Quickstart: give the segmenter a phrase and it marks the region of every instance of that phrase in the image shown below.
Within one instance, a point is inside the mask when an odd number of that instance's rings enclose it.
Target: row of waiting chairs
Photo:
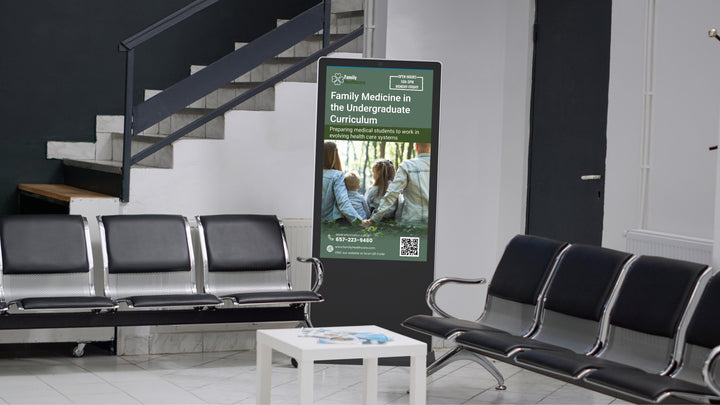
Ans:
[[[11,313],[34,312],[113,311],[119,309],[201,309],[229,305],[238,306],[282,304],[283,305],[306,305],[306,324],[310,325],[308,305],[324,300],[318,292],[323,278],[322,264],[315,258],[297,259],[311,264],[315,274],[315,281],[311,290],[297,291],[292,289],[288,247],[282,222],[272,215],[218,215],[197,217],[201,259],[196,261],[189,221],[181,215],[119,215],[98,217],[103,261],[103,295],[96,295],[93,276],[94,263],[87,219],[77,215],[9,215],[0,217],[0,310]],[[197,261],[202,265],[202,292],[197,287],[196,278]]]
[[[449,283],[481,284],[486,281],[450,278],[437,280],[428,288],[427,299],[429,306],[442,316],[416,315],[404,321],[403,326],[420,332],[456,342],[455,348],[427,368],[430,375],[454,360],[471,359],[483,365],[498,381],[497,389],[505,389],[503,376],[486,357],[493,358],[588,388],[636,402],[710,402],[720,400],[720,386],[717,382],[716,361],[720,356],[720,323],[716,317],[720,306],[720,275],[706,265],[652,256],[640,256],[595,246],[573,245],[537,237],[521,235],[512,239],[507,246],[488,287],[485,311],[477,321],[456,319],[441,309],[435,299],[438,288]]]

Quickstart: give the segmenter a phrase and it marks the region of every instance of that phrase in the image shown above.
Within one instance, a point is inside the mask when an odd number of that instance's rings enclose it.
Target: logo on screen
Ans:
[[[338,86],[343,84],[345,80],[345,75],[339,72],[334,74],[333,75],[331,79],[331,80],[334,85]]]

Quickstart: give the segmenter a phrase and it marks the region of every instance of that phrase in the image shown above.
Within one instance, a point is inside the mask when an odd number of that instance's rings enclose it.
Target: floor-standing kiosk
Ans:
[[[313,255],[322,259],[326,273],[322,291],[326,303],[313,307],[313,319],[317,326],[337,326],[372,324],[411,335],[399,325],[408,316],[430,312],[425,303],[425,292],[434,275],[435,228],[440,80],[440,64],[436,62],[324,58],[319,61],[314,217],[313,224]],[[428,340],[418,334],[417,339]]]

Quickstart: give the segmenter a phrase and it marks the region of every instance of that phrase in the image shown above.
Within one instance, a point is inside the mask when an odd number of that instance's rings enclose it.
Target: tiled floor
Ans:
[[[112,356],[98,351],[89,350],[84,358],[73,358],[57,351],[36,356],[31,352],[20,356],[6,355],[0,356],[0,403],[19,404],[255,404],[255,351],[190,354],[135,356]],[[478,365],[466,361],[453,363],[428,379],[428,404],[460,404],[501,403],[526,404],[537,403],[568,404],[618,404],[619,400],[562,383],[546,377],[499,363],[498,367],[505,376],[508,389],[504,391],[494,391],[495,381]],[[360,403],[362,396],[361,366],[317,364],[315,368],[315,401],[322,404],[347,404]],[[410,375],[406,367],[380,366],[378,404],[400,404],[408,402],[407,388]],[[292,368],[287,357],[279,355],[274,357],[272,403],[297,403],[297,385],[296,370]]]

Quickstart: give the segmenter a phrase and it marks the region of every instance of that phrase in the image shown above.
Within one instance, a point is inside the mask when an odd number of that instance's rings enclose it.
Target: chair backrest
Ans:
[[[667,373],[682,356],[682,342],[677,338],[685,335],[689,320],[689,315],[697,304],[700,294],[712,273],[709,267],[702,264],[651,256],[640,256],[631,266],[623,282],[615,304],[610,315],[606,349],[599,354],[602,358],[618,361],[644,370],[651,373]]]
[[[537,340],[562,346],[577,352],[587,353],[598,349],[600,344],[601,322],[606,312],[611,295],[619,286],[623,271],[633,254],[589,245],[571,245],[561,259],[550,283],[543,307],[539,329],[533,336]]]
[[[200,243],[203,257],[205,292],[219,296],[223,296],[246,292],[269,291],[285,291],[291,289],[288,272],[290,268],[290,263],[286,239],[283,225],[275,215],[214,215],[197,217]]]
[[[79,296],[94,296],[92,255],[87,221],[80,215],[8,215],[0,217],[0,271],[2,275],[2,301],[9,302],[23,298],[29,298]]]
[[[485,310],[482,317],[478,321],[483,324],[503,330],[513,334],[525,335],[529,333],[535,328],[538,318],[539,300],[547,289],[548,281],[554,271],[562,251],[568,244],[540,237],[527,235],[516,235],[507,245],[489,285]]]
[[[699,302],[693,313],[687,331],[685,342],[685,347],[680,368],[676,373],[675,377],[698,384],[704,385],[702,371],[705,360],[714,347],[720,345],[720,323],[718,319],[718,309],[720,309],[720,275],[715,275],[709,282],[703,292]]]
[[[195,267],[189,223],[185,217],[178,215],[116,215],[98,217],[100,227],[105,273],[105,294],[114,299],[145,295],[196,294],[195,279]]]

